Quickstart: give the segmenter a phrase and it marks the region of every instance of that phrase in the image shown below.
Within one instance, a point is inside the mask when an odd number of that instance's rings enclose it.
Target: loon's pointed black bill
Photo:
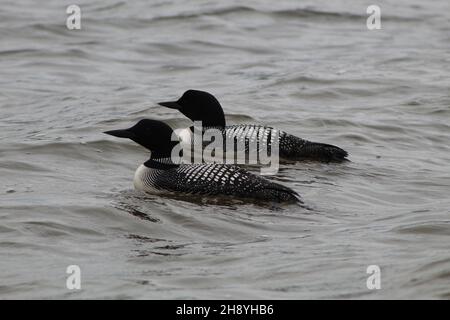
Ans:
[[[162,102],[158,103],[159,105],[167,107],[173,109],[177,109],[177,110],[181,109],[181,105],[176,101],[169,101],[167,102]]]
[[[135,134],[127,129],[123,129],[125,130],[114,130],[103,132],[106,134],[121,138],[127,138],[131,139],[135,137]]]

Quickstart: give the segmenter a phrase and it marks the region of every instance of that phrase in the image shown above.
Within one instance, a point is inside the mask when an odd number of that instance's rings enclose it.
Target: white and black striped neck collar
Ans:
[[[219,130],[223,130],[227,127],[223,126],[202,126],[201,128],[202,132],[205,132],[206,130],[215,129]],[[194,133],[195,127],[193,126],[189,126],[191,127],[187,128],[191,133]]]
[[[152,158],[145,162],[144,165],[145,166],[149,168],[156,169],[160,169],[164,170],[174,168],[179,166],[179,164],[173,162],[171,158],[170,157],[166,157],[164,158]]]

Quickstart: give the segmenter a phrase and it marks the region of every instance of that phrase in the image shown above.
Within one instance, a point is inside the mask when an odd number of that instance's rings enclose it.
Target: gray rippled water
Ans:
[[[345,298],[450,298],[450,69],[450,9],[448,1],[380,0],[382,30],[369,31],[366,26],[366,8],[373,2],[357,1],[238,1],[77,1],[82,11],[81,30],[68,30],[65,25],[68,1],[3,0],[0,11],[0,298]],[[156,102],[174,99],[189,87],[209,91],[219,98],[231,123],[253,122],[272,125],[304,138],[338,145],[349,151],[351,162],[342,164],[299,163],[285,166],[272,179],[292,187],[302,195],[307,207],[287,206],[277,209],[253,204],[144,196],[132,189],[133,172],[148,156],[138,145],[105,136],[102,131],[126,127],[145,117],[167,121],[174,128],[189,124],[178,112],[157,106]],[[78,265],[81,269],[81,291],[66,289],[67,265]],[[367,265],[381,267],[381,290],[371,290],[366,287]]]

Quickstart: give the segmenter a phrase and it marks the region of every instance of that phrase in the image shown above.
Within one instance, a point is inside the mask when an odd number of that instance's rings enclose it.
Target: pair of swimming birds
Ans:
[[[229,196],[234,198],[249,199],[272,202],[301,202],[300,196],[292,189],[252,173],[236,165],[213,163],[182,163],[173,160],[172,152],[180,143],[189,144],[193,143],[193,135],[180,134],[180,141],[173,141],[173,130],[166,123],[157,120],[143,119],[129,129],[108,131],[104,133],[117,137],[130,139],[149,150],[151,154],[150,159],[140,166],[135,173],[134,182],[135,188],[148,193],[157,194],[170,193],[207,196]],[[231,138],[235,141],[240,140],[247,141],[255,137],[259,138],[266,137],[258,143],[265,143],[269,147],[276,142],[278,146],[280,159],[291,161],[308,160],[326,162],[344,162],[349,153],[338,147],[327,144],[311,142],[267,126],[250,124],[234,125],[226,126],[223,109],[217,99],[207,92],[195,90],[188,90],[176,101],[158,103],[166,107],[178,110],[192,121],[201,121],[203,128],[213,128],[219,130],[225,138]],[[191,133],[192,127],[185,129]],[[222,150],[226,153],[231,150]]]

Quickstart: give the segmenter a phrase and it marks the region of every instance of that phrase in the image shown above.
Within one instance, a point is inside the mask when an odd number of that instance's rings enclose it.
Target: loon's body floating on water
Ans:
[[[292,189],[270,181],[233,165],[211,164],[178,164],[172,160],[171,155],[178,142],[170,141],[173,131],[167,124],[155,120],[145,119],[128,129],[107,131],[106,134],[122,138],[129,138],[151,151],[151,158],[140,166],[135,173],[134,184],[136,189],[153,194],[158,194],[168,192],[214,196],[229,196],[274,202],[301,202],[299,195]]]
[[[278,138],[279,157],[282,159],[295,161],[302,160],[313,160],[327,162],[338,162],[345,161],[348,154],[345,150],[335,146],[321,143],[311,142],[289,134],[283,131],[266,126],[258,125],[249,125],[247,124],[226,126],[224,112],[218,100],[212,95],[204,91],[192,90],[187,90],[179,100],[159,103],[160,105],[178,110],[193,121],[202,121],[202,127],[205,129],[213,128],[221,130],[224,138],[229,138],[242,141],[257,138],[266,143],[268,150],[273,143],[273,139]],[[191,144],[193,135],[189,134],[192,130],[186,130],[179,136],[184,144]]]

